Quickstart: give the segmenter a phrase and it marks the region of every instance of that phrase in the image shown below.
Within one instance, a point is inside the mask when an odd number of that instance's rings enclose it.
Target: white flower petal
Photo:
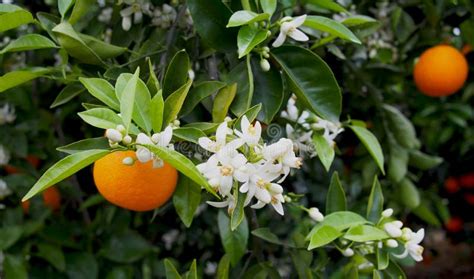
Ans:
[[[276,211],[278,213],[283,216],[284,214],[284,210],[282,204],[279,202],[275,202],[277,203],[272,203],[272,205]]]
[[[282,32],[280,32],[277,38],[273,43],[272,46],[276,48],[282,46],[286,39],[286,34]]]
[[[306,19],[307,15],[303,15],[296,17],[290,22],[292,23],[294,27],[298,27],[304,24],[304,23]]]
[[[289,31],[288,36],[289,36],[293,39],[297,41],[308,41],[309,39],[309,38],[306,34],[301,31],[297,29],[296,29]]]

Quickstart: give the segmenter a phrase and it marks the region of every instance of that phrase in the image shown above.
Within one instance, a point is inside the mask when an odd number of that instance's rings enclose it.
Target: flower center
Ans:
[[[286,22],[282,23],[281,27],[281,31],[286,34],[290,33],[296,29],[290,22]]]
[[[221,175],[226,176],[231,176],[233,173],[233,167],[231,166],[222,166],[220,170],[221,174]]]
[[[266,181],[264,179],[260,178],[259,178],[256,183],[258,187],[259,186],[260,188],[264,188],[265,184],[266,186]]]
[[[249,134],[254,135],[256,134],[256,130],[254,126],[250,125],[252,126],[249,126],[248,130]]]

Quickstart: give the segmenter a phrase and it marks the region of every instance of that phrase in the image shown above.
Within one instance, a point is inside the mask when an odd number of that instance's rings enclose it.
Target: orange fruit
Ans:
[[[38,169],[39,165],[40,165],[41,161],[37,156],[33,155],[28,155],[25,159],[33,168]],[[14,166],[10,165],[6,165],[4,168],[7,174],[12,174],[21,173],[22,171],[18,168]]]
[[[456,178],[450,177],[445,180],[444,185],[445,190],[449,193],[454,193],[460,190],[459,184]]]
[[[56,211],[60,209],[61,201],[61,197],[60,193],[57,189],[56,187],[52,186],[45,190],[42,194],[43,201],[46,207],[50,208],[52,211]],[[26,215],[27,214],[29,213],[30,203],[29,199],[26,201],[22,202],[21,207],[22,205],[23,211]]]
[[[159,207],[168,201],[174,192],[178,178],[178,174],[177,170],[165,162],[163,167],[154,169],[152,161],[145,163],[137,161],[131,166],[126,165],[122,163],[123,159],[129,157],[136,159],[135,152],[131,151],[120,151],[109,154],[95,162],[93,172],[94,180],[98,190],[104,198],[113,204],[126,209],[137,211],[148,211]]]
[[[419,90],[427,96],[436,97],[447,96],[453,94],[463,87],[468,75],[468,64],[464,55],[455,48],[447,45],[438,45],[423,52],[414,68],[414,77],[415,83]]]

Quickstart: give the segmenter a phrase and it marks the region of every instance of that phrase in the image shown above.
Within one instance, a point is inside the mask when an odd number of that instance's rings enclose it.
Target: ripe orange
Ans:
[[[178,178],[178,173],[176,169],[166,163],[160,168],[153,168],[153,162],[142,163],[137,160],[131,167],[122,163],[123,159],[127,157],[136,158],[134,151],[120,151],[109,154],[95,162],[93,172],[94,180],[99,192],[103,195],[106,200],[116,205],[130,210],[139,211],[148,211],[159,207],[169,200],[175,189]]]
[[[435,97],[447,96],[455,93],[463,86],[467,78],[468,72],[468,64],[464,55],[455,48],[447,45],[439,45],[428,49],[422,53],[419,60],[414,67],[414,77],[415,83],[421,92],[428,96]]]
[[[55,211],[59,210],[61,203],[61,197],[60,193],[57,189],[56,187],[52,186],[45,190],[42,195],[44,204],[48,207],[53,211]],[[30,203],[29,199],[21,204],[24,213],[27,214],[29,213]]]

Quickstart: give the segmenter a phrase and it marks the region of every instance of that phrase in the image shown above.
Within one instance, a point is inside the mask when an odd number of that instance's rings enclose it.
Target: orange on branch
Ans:
[[[42,194],[43,201],[46,207],[50,208],[53,211],[57,211],[60,209],[61,203],[61,197],[60,193],[56,187],[52,186],[45,190]],[[22,201],[21,207],[22,205],[23,211],[26,215],[27,214],[29,213],[30,205],[30,201],[28,200],[23,202]]]
[[[467,78],[468,72],[468,64],[463,54],[454,47],[446,45],[438,45],[423,52],[414,68],[414,78],[417,88],[424,94],[428,96],[435,97],[447,96],[453,94],[462,88]]]
[[[116,205],[130,210],[139,211],[145,211],[152,210],[159,207],[168,201],[174,192],[178,178],[178,171],[166,162],[161,168],[153,168],[152,161],[144,163],[137,161],[131,166],[123,164],[123,160],[128,157],[136,159],[135,152],[131,151],[120,151],[109,154],[95,162],[93,172],[94,180],[98,190],[106,200]]]

